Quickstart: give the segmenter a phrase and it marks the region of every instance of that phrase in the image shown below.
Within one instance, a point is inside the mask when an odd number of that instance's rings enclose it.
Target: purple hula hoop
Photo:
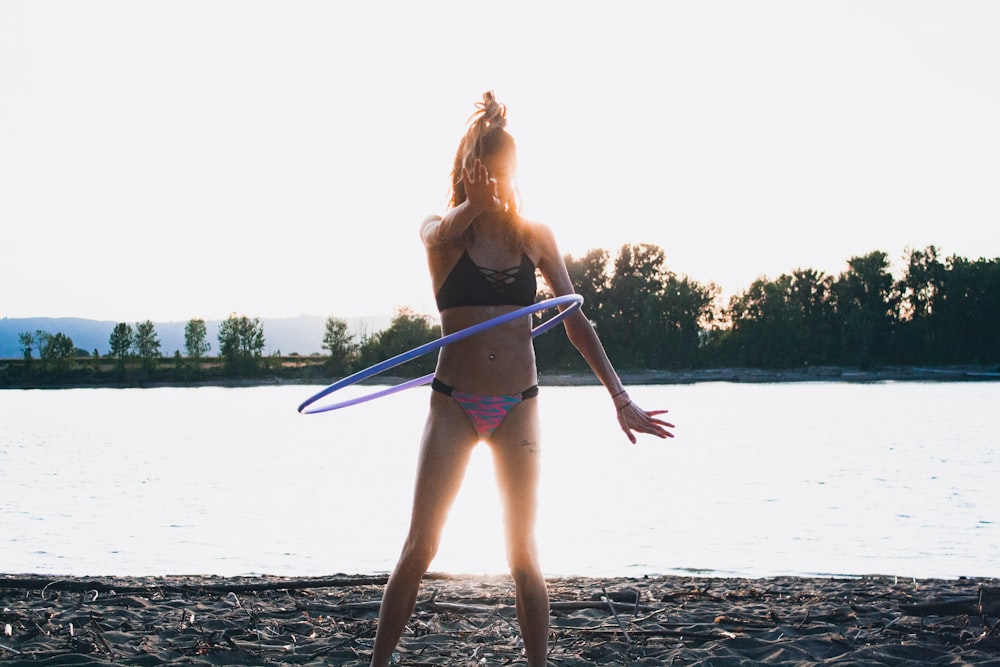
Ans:
[[[515,310],[447,335],[359,371],[332,384],[312,396],[298,406],[298,412],[304,414],[313,414],[330,411],[358,404],[431,382],[433,373],[368,394],[325,406],[307,409],[311,405],[320,399],[348,386],[352,385],[449,344],[510,321],[558,306],[566,306],[564,309],[532,330],[531,335],[535,337],[547,331],[559,323],[582,305],[583,296],[572,294],[552,298]]]

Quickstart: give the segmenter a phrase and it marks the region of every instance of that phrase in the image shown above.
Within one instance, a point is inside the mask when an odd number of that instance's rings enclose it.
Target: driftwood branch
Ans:
[[[978,596],[972,596],[930,601],[921,603],[909,604],[900,604],[900,610],[907,614],[917,616],[934,615],[995,614],[1000,613],[1000,587],[981,587]]]
[[[615,609],[614,604],[607,592],[604,586],[602,586],[602,592],[604,593],[603,600],[607,605],[615,619],[627,643],[631,644],[632,641],[626,628]]]
[[[554,610],[567,611],[574,611],[590,609],[608,609],[610,606],[618,611],[634,613],[640,611],[648,613],[654,613],[663,611],[660,608],[647,605],[639,605],[622,603],[609,600],[607,601],[551,601],[550,608]]]
[[[900,608],[903,613],[914,616],[937,615],[948,615],[977,614],[979,609],[977,598],[964,598],[955,600],[930,602],[910,604],[901,604]]]
[[[644,605],[637,606],[605,600],[599,601],[550,601],[550,610],[568,612],[592,609],[626,611],[638,610],[649,613],[651,617],[665,612],[665,609]],[[474,604],[440,601],[433,597],[417,603],[416,610],[478,614],[514,608],[512,604],[507,603],[485,604]],[[303,611],[336,614],[359,612],[378,611],[381,604],[379,600],[330,604],[306,602],[296,602],[296,610]]]
[[[18,650],[11,647],[5,646],[7,645],[0,644],[0,650],[4,650],[12,653],[16,655],[22,655],[22,652]]]
[[[377,600],[358,602],[348,602],[332,604],[297,602],[295,606],[298,611],[332,614],[353,614],[359,612],[378,612],[381,606],[381,602]],[[472,614],[491,613],[496,609],[507,605],[498,605],[494,606],[438,601],[434,598],[416,603],[415,610],[427,612],[447,612]]]
[[[140,586],[117,583],[111,579],[70,579],[66,580],[46,577],[0,577],[0,589],[87,592],[94,591],[102,593],[113,591],[117,593],[131,594],[163,590],[186,592],[254,593],[258,591],[361,586],[368,585],[385,585],[387,577],[378,577],[333,577],[329,578],[253,581],[213,584],[209,583],[193,584],[165,580]]]
[[[666,628],[649,628],[647,629],[633,629],[630,634],[637,637],[652,637],[661,636],[711,640],[715,639],[734,638],[736,634],[724,630],[716,632],[702,632],[670,629]],[[563,630],[583,635],[621,635],[621,630],[617,628],[586,628],[553,626],[552,630]]]

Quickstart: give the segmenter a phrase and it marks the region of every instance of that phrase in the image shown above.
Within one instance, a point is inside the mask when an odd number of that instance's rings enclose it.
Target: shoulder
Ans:
[[[560,257],[558,246],[553,231],[548,225],[538,222],[523,220],[524,236],[529,253],[536,260],[535,264],[540,265]]]
[[[544,254],[556,246],[554,234],[552,230],[549,226],[539,222],[526,220],[522,219],[521,223],[523,231],[523,237],[527,246],[533,253]]]
[[[574,289],[564,260],[561,254],[553,231],[549,226],[539,223],[529,223],[530,229],[528,244],[531,257],[551,290],[557,295],[574,293]]]

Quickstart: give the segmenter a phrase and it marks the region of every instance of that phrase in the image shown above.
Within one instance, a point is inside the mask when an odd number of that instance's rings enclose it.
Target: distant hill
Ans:
[[[23,355],[18,334],[41,330],[51,334],[62,333],[70,337],[76,347],[92,353],[95,348],[101,356],[109,354],[109,338],[117,322],[74,318],[40,318],[0,318],[0,358],[19,358]],[[265,355],[279,352],[285,355],[295,353],[305,356],[324,352],[321,346],[325,328],[326,316],[302,315],[294,318],[261,318],[265,340]],[[166,357],[173,356],[175,351],[185,352],[184,331],[187,321],[181,322],[154,322],[155,330],[161,345],[161,354]],[[392,316],[381,316],[343,318],[348,324],[349,330],[357,336],[374,333],[388,327]],[[218,352],[218,330],[222,320],[205,320],[210,347],[209,356]],[[136,322],[127,322],[135,329]],[[37,349],[33,355],[38,358]]]

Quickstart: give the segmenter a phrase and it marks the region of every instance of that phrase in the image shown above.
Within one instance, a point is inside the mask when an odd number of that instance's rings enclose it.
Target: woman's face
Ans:
[[[481,161],[488,171],[489,178],[496,181],[501,200],[513,199],[513,195],[515,188],[515,171],[516,163],[513,152],[506,154],[500,153],[483,157]]]

